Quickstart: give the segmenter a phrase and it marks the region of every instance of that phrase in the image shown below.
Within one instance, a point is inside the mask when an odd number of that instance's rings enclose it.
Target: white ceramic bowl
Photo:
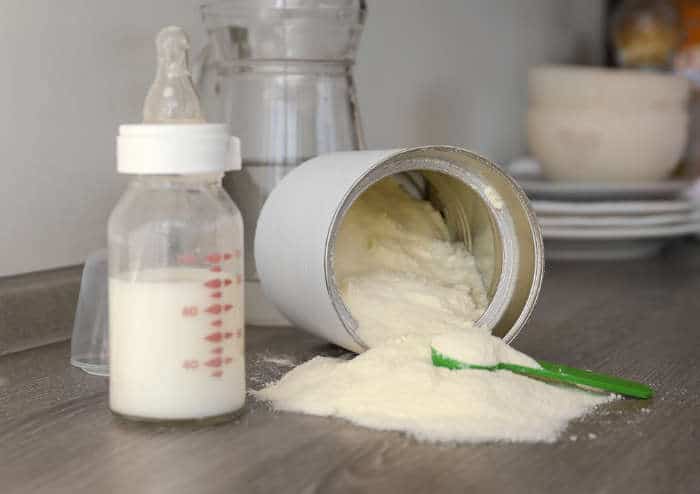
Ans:
[[[535,67],[529,71],[529,98],[530,106],[540,107],[588,109],[599,108],[630,110],[655,109],[662,111],[685,108],[690,94],[690,84],[686,79],[678,76],[628,70],[578,66],[552,66]]]
[[[528,141],[531,154],[541,163],[543,174],[551,180],[573,180],[595,182],[655,181],[668,177],[682,157],[686,145],[689,119],[686,111],[681,109],[662,111],[652,109],[622,112],[603,108],[549,108],[535,107],[528,110],[527,123]]]

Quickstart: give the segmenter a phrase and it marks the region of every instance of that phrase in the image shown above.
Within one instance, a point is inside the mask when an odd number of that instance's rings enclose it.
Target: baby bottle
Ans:
[[[218,420],[231,417],[243,406],[245,399],[243,285],[243,230],[241,214],[221,186],[223,172],[240,168],[239,139],[230,136],[226,125],[204,123],[198,98],[192,84],[188,62],[189,39],[181,28],[169,27],[161,31],[156,40],[159,64],[156,77],[145,101],[143,124],[121,126],[118,141],[118,171],[134,177],[110,216],[108,231],[109,264],[110,376],[110,408],[116,414],[135,420],[158,421]]]

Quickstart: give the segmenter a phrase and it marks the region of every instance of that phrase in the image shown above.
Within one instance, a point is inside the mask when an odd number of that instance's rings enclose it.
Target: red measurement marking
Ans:
[[[233,255],[234,254],[228,253],[224,253],[223,257],[224,261],[228,261],[228,260],[232,259]]]
[[[222,310],[222,305],[218,304],[213,304],[211,305],[205,309],[205,312],[212,314],[220,314]]]
[[[223,311],[226,312],[232,309],[233,307],[233,305],[229,304],[225,304],[223,307]]]
[[[233,333],[231,332],[225,332],[227,333],[223,333],[225,334],[223,335],[225,339],[229,339],[233,337]]]
[[[242,334],[242,330],[239,329],[235,331],[234,334],[236,337],[237,338],[241,338]]]
[[[212,342],[218,342],[222,341],[223,334],[220,332],[216,332],[210,334],[205,337],[206,340]]]
[[[211,322],[211,326],[216,327],[221,327],[223,323],[223,321],[219,319],[216,320]]]
[[[186,369],[195,369],[199,367],[199,362],[196,360],[185,360],[183,363],[183,368]]]
[[[213,354],[221,354],[223,352],[223,348],[219,347],[212,349],[211,352]]]
[[[224,282],[224,286],[228,286],[232,284],[232,280],[230,279],[225,279]]]
[[[213,377],[219,378],[222,377],[223,373],[223,371],[219,370],[212,372],[211,375]]]
[[[220,357],[216,357],[204,363],[205,366],[210,367],[220,367],[222,364],[222,358]]]
[[[207,288],[217,289],[221,287],[223,282],[219,279],[213,279],[208,281],[204,284]]]
[[[221,272],[222,270],[221,266],[217,266],[212,266],[210,269],[211,272]]]
[[[198,315],[198,308],[195,306],[187,306],[182,309],[182,316],[185,317],[194,317]]]
[[[178,264],[189,265],[196,264],[198,261],[198,257],[192,254],[184,254],[177,257],[177,262]]]
[[[234,251],[234,255],[236,258],[240,258],[241,257],[241,253],[240,249],[238,249]]]
[[[218,299],[222,297],[222,292],[218,291],[213,293],[210,295],[212,298]]]
[[[214,253],[209,255],[206,258],[207,262],[211,263],[212,264],[217,264],[221,261],[222,257],[219,253]]]
[[[237,274],[236,277],[236,284],[239,285],[241,284],[242,280],[242,276],[239,274]]]
[[[228,357],[224,359],[224,364],[226,364],[227,365],[232,363],[233,359],[230,357]]]

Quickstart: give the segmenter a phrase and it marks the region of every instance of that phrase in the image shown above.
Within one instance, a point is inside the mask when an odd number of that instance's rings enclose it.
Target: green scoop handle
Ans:
[[[467,369],[492,370],[507,370],[514,373],[530,377],[581,386],[641,399],[647,399],[653,396],[654,392],[652,388],[641,383],[612,376],[593,372],[544,361],[538,361],[541,369],[534,368],[508,363],[499,363],[493,366],[484,366],[474,365],[451,358],[431,348],[433,365],[454,370]]]

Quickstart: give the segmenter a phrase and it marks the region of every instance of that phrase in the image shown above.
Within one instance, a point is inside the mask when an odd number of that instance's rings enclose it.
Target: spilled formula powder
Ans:
[[[349,361],[333,358],[317,357],[287,373],[280,381],[254,393],[258,398],[269,401],[275,409],[321,416],[340,417],[358,425],[375,429],[406,432],[418,439],[436,442],[527,441],[536,442],[553,442],[566,427],[568,421],[585,414],[597,405],[610,400],[609,396],[595,394],[573,388],[552,385],[505,371],[455,370],[433,367],[430,355],[430,336],[410,335],[376,346]],[[534,362],[529,357],[509,348],[507,353],[497,349],[489,350],[509,357],[509,362]],[[482,332],[480,345],[505,345],[497,338]]]
[[[290,368],[295,366],[296,364],[294,359],[288,356],[278,356],[266,355],[261,358],[262,362],[273,365],[279,367],[285,367]]]
[[[422,440],[441,442],[524,441],[553,442],[570,421],[611,398],[571,388],[551,385],[505,371],[463,370],[454,371],[432,366],[430,350],[431,342],[458,358],[481,364],[503,361],[537,367],[536,362],[474,325],[487,305],[486,292],[474,258],[461,243],[451,242],[443,218],[428,202],[414,199],[390,178],[372,187],[351,206],[339,231],[334,262],[334,269],[343,300],[359,325],[358,332],[370,349],[351,360],[323,357],[317,357],[291,370],[278,381],[252,394],[271,403],[275,409],[321,416],[339,417],[362,426],[383,430],[402,431]]]

